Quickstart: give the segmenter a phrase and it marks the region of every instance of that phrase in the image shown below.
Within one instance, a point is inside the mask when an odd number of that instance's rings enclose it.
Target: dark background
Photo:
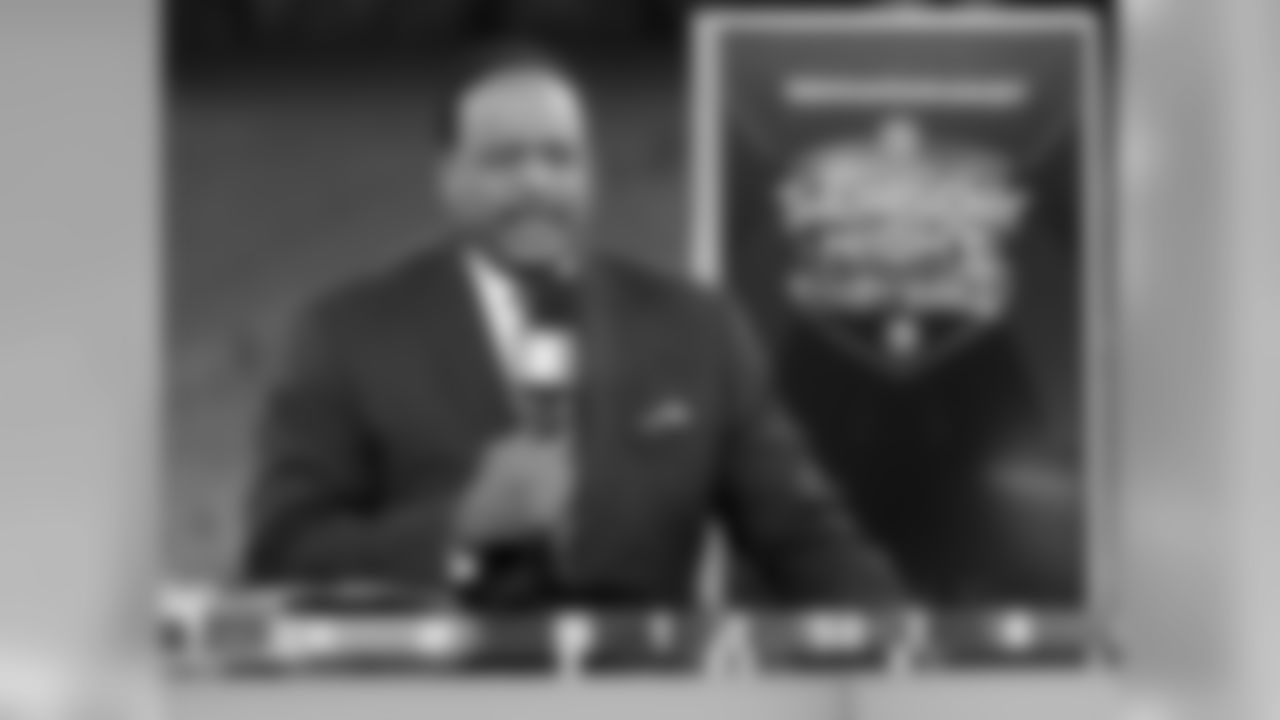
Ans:
[[[603,241],[654,264],[680,270],[689,228],[684,51],[684,21],[696,5],[765,5],[761,3],[704,3],[660,0],[170,0],[165,19],[167,62],[168,316],[166,555],[170,575],[186,579],[219,577],[228,570],[240,543],[240,507],[249,472],[250,441],[260,391],[282,332],[301,303],[334,283],[423,247],[432,226],[429,116],[442,65],[485,39],[514,34],[536,37],[556,47],[583,68],[599,126],[604,184]],[[1053,346],[1031,340],[1028,347],[1048,392],[1062,394],[1052,379]],[[1103,6],[1097,2],[1018,2],[1015,6]],[[844,2],[827,5],[858,7],[886,3]],[[966,3],[907,3],[958,7]]]
[[[598,64],[640,64],[678,61],[683,54],[685,19],[699,8],[791,5],[795,7],[859,7],[906,5],[963,10],[967,6],[1014,6],[1022,8],[1086,7],[1109,16],[1113,0],[813,0],[802,4],[780,3],[776,0],[280,0],[167,0],[166,42],[171,60],[185,71],[255,64],[268,58],[306,64],[322,59],[326,63],[415,58],[430,61],[447,53],[473,45],[477,39],[511,32],[535,34],[565,50],[575,50]]]

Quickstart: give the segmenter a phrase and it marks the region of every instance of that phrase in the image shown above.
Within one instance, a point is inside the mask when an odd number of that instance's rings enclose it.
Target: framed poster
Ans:
[[[979,11],[966,14],[796,9],[714,11],[700,16],[695,32],[691,114],[695,199],[693,262],[698,275],[731,291],[757,331],[794,420],[854,516],[879,543],[924,603],[950,617],[1015,606],[1093,624],[1104,601],[1107,498],[1114,490],[1106,445],[1113,245],[1107,226],[1108,173],[1101,160],[1103,124],[1099,32],[1088,13]]]

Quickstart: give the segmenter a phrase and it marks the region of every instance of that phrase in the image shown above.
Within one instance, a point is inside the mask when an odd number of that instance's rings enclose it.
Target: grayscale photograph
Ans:
[[[1111,14],[1109,2],[830,2],[815,4],[665,0],[166,1],[166,399],[159,638],[172,667],[195,676],[406,673],[432,677],[513,674],[884,672],[887,668],[1086,667],[1106,661],[1107,495],[1115,493],[1107,445],[1113,242],[1108,222]]]

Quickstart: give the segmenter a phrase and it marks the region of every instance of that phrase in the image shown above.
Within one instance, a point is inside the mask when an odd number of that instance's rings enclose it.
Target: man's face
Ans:
[[[504,261],[518,264],[562,267],[574,265],[581,251],[582,229],[591,204],[593,176],[584,108],[574,89],[566,81],[550,73],[533,69],[508,72],[482,81],[463,97],[458,112],[457,132],[444,166],[445,201],[463,224],[479,231],[476,236]]]

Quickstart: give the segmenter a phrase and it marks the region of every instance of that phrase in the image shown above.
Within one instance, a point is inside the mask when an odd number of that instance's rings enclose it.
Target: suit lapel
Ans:
[[[422,339],[434,375],[435,395],[467,435],[485,439],[499,433],[514,421],[511,397],[489,337],[485,318],[457,250],[447,249],[426,261],[411,276],[411,290],[419,300],[413,304],[418,330],[414,335]]]
[[[613,261],[602,259],[593,277],[585,333],[587,378],[589,391],[586,398],[592,425],[601,429],[620,428],[626,423],[627,402],[643,385],[654,351],[648,314],[650,309],[643,295],[643,289],[628,272]]]
[[[618,570],[608,566],[607,540],[615,537],[620,523],[624,525],[631,506],[627,495],[638,489],[630,485],[617,485],[622,467],[629,461],[622,452],[630,419],[631,401],[642,387],[654,352],[649,305],[643,296],[644,288],[623,269],[606,259],[599,259],[590,274],[582,337],[584,375],[580,403],[578,484],[574,493],[569,561],[573,570],[597,580]]]

